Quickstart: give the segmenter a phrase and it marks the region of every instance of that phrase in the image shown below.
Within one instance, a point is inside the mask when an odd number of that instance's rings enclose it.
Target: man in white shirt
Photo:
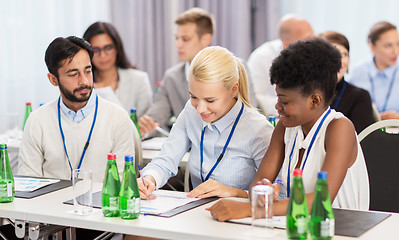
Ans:
[[[32,112],[26,123],[21,144],[18,174],[22,175],[66,179],[71,179],[72,169],[91,169],[93,173],[93,181],[102,183],[107,162],[107,153],[116,153],[119,171],[123,171],[123,159],[125,155],[134,154],[134,135],[136,130],[127,113],[120,107],[97,96],[93,88],[93,80],[91,59],[93,54],[90,44],[83,39],[71,36],[67,38],[56,38],[49,46],[46,51],[45,60],[49,72],[47,76],[52,84],[59,87],[60,97]]]
[[[276,105],[277,97],[274,88],[270,82],[269,70],[275,57],[279,55],[282,49],[286,48],[289,45],[299,40],[303,40],[311,38],[313,35],[313,30],[309,22],[302,18],[292,14],[284,16],[280,21],[279,26],[279,37],[281,38],[272,41],[266,42],[252,52],[247,62],[249,69],[249,73],[251,76],[253,86],[255,91],[256,99],[261,110],[268,116],[277,116],[277,112],[274,106]]]

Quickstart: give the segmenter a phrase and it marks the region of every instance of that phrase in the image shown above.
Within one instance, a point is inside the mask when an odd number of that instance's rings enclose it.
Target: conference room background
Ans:
[[[315,33],[331,30],[340,32],[347,36],[351,44],[350,67],[362,60],[370,58],[371,54],[367,42],[367,35],[371,26],[378,21],[385,20],[399,25],[399,1],[391,0],[337,0],[333,1],[323,0],[82,0],[12,0],[0,0],[0,44],[1,48],[0,63],[0,134],[16,124],[22,125],[26,102],[32,102],[33,109],[38,108],[39,104],[51,101],[59,95],[58,89],[52,86],[47,79],[47,71],[44,61],[44,52],[50,42],[56,37],[73,35],[82,36],[87,27],[95,21],[105,21],[113,23],[121,34],[124,45],[131,62],[141,70],[148,72],[154,90],[156,81],[160,81],[165,70],[179,61],[175,44],[175,18],[186,9],[196,6],[206,9],[216,18],[216,32],[212,44],[226,47],[240,57],[246,59],[253,50],[264,42],[278,38],[277,25],[280,17],[288,13],[295,13],[307,19],[313,26]]]

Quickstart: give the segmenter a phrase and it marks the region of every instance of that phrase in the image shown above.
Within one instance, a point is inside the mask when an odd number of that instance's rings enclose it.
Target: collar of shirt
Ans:
[[[370,66],[369,70],[370,76],[374,79],[378,76],[387,79],[392,79],[394,73],[396,68],[398,68],[398,66],[396,64],[392,66],[388,67],[382,71],[379,71],[375,63],[374,59],[373,57],[369,64]]]
[[[237,117],[241,108],[242,102],[238,99],[233,107],[227,114],[217,121],[213,123],[203,122],[202,130],[206,125],[212,132],[214,127],[215,128],[220,132],[224,131],[226,128],[232,124],[233,124]]]
[[[63,113],[72,121],[76,123],[80,123],[82,121],[88,116],[95,106],[95,103],[96,93],[93,87],[91,95],[86,105],[81,109],[76,112],[68,108],[63,102],[64,101],[60,101],[60,107]]]
[[[185,74],[186,80],[188,83],[189,79],[189,73],[190,65],[188,61],[186,61],[185,64]]]

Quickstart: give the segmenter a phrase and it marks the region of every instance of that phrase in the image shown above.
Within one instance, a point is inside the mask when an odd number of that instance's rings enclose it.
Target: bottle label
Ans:
[[[116,197],[110,197],[109,200],[109,210],[112,211],[118,211],[119,209],[119,203],[118,199],[120,198]]]
[[[3,183],[1,184],[0,185],[0,197],[12,197],[13,193],[12,195],[12,183]]]
[[[297,230],[298,234],[303,234],[307,232],[307,230],[308,222],[306,217],[302,217],[297,219]]]
[[[140,211],[140,198],[135,198],[131,199],[128,199],[127,202],[127,213],[132,214],[141,212]]]
[[[335,221],[334,219],[327,219],[323,221],[321,221],[320,226],[320,236],[323,237],[329,237],[334,235]]]

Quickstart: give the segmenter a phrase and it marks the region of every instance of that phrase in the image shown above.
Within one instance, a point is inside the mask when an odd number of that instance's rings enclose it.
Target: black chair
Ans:
[[[399,212],[399,134],[397,134],[399,126],[399,120],[395,119],[396,120],[385,120],[374,123],[362,131],[358,136],[364,155],[369,177],[370,191],[370,210],[375,210],[393,212]],[[395,133],[389,132],[393,129]],[[386,131],[383,131],[385,127]]]

